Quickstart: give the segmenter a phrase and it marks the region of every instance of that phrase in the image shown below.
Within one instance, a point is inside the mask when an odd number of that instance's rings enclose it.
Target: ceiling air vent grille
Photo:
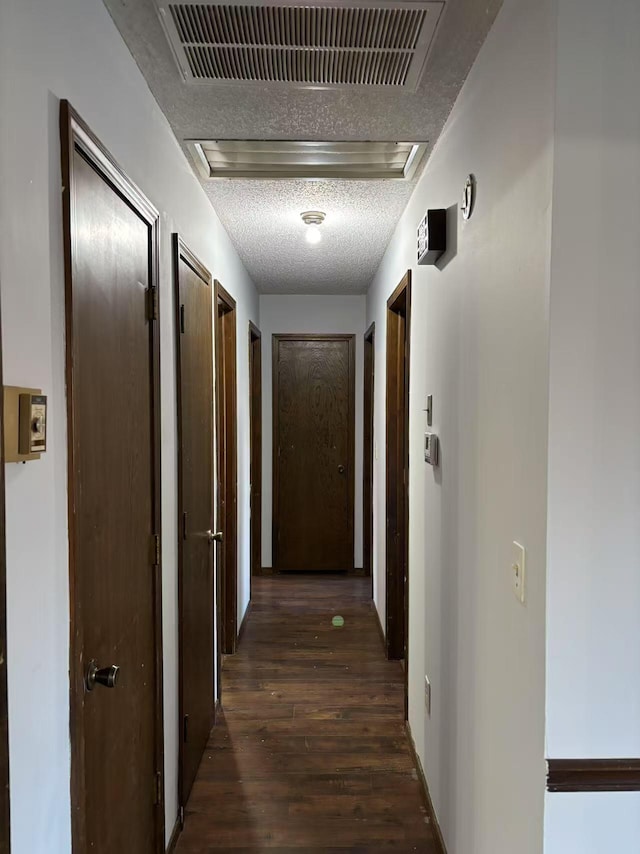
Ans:
[[[414,177],[427,147],[426,143],[410,142],[368,141],[364,142],[248,140],[186,140],[203,179],[222,179],[233,178],[266,180],[289,179],[331,179],[335,180],[400,179],[409,180]]]
[[[285,83],[301,86],[355,86],[416,88],[445,2],[430,0],[364,0],[343,5],[326,2],[300,6],[272,2],[260,5],[248,3],[161,3],[156,0],[166,32],[183,75],[189,82]]]

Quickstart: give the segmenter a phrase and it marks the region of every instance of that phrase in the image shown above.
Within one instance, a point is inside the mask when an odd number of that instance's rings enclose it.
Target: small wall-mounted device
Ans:
[[[427,418],[427,426],[432,426],[433,420],[433,397],[430,393],[426,399],[426,405],[425,410]]]
[[[47,398],[39,389],[4,386],[4,452],[5,462],[25,462],[39,459],[41,454],[46,451],[47,409]]]
[[[417,265],[434,265],[446,250],[447,214],[446,209],[435,209],[427,211],[418,228],[417,237]]]
[[[46,421],[47,397],[41,394],[24,393],[19,396],[19,453],[25,455],[46,452]]]
[[[476,185],[475,175],[469,174],[466,180],[462,199],[461,208],[463,219],[467,222],[472,215],[475,201]]]
[[[435,467],[439,465],[439,442],[438,437],[435,433],[425,432],[425,443],[424,450],[425,462]]]

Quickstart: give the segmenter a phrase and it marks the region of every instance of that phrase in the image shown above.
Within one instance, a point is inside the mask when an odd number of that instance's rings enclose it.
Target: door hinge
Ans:
[[[159,567],[161,558],[161,550],[160,535],[152,535],[151,542],[151,562],[154,567]]]
[[[183,540],[187,541],[187,513],[183,511],[183,522],[182,529],[183,527],[182,534]]]
[[[184,829],[185,820],[184,807],[180,805],[179,812],[179,819],[180,829]]]
[[[158,806],[162,805],[163,795],[163,787],[162,772],[158,771],[155,775],[154,788],[154,805]]]
[[[147,315],[149,320],[157,320],[159,311],[159,303],[158,288],[154,286],[147,289]]]
[[[180,329],[181,333],[185,333],[185,306],[183,303],[180,307]]]
[[[189,716],[185,714],[183,720],[183,741],[186,742],[188,741],[188,724]]]

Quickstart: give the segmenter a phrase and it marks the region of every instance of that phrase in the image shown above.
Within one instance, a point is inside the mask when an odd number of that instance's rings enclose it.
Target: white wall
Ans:
[[[445,129],[395,233],[368,295],[367,324],[376,321],[375,432],[380,447],[384,440],[386,300],[407,269],[413,268],[410,401],[409,718],[449,854],[540,854],[542,848],[544,789],[544,643],[545,619],[548,293],[551,217],[555,23],[552,0],[506,0],[452,111]],[[458,211],[450,211],[450,250],[439,268],[414,266],[417,224],[427,208],[456,206],[469,171],[477,177],[477,202],[472,219],[464,224]],[[384,625],[385,481],[383,453],[375,463],[375,600]],[[526,545],[528,569],[527,602],[521,606],[510,589],[511,544],[514,539]],[[424,400],[431,392],[434,406],[433,430],[440,435],[442,461],[437,471],[423,463]],[[424,675],[432,682],[432,716],[425,714]]]
[[[262,336],[263,451],[262,518],[262,566],[272,567],[272,339],[272,334],[299,333],[355,333],[356,338],[355,487],[355,529],[354,564],[357,569],[363,566],[362,547],[363,408],[363,366],[366,296],[357,296],[260,295],[260,321]]]
[[[551,280],[548,552],[547,723],[548,756],[560,758],[637,757],[640,753],[640,447],[640,194],[640,4],[635,0],[614,0],[605,4],[591,0],[559,0],[555,165]],[[640,795],[548,795],[546,836],[551,852],[629,852],[638,850]]]
[[[69,627],[64,360],[64,301],[58,99],[67,97],[133,179],[162,212],[161,286],[164,658],[167,829],[169,833],[177,814],[177,751],[176,468],[175,387],[170,235],[176,229],[238,301],[238,389],[240,560],[241,574],[239,605],[242,611],[248,597],[249,546],[248,541],[248,356],[245,344],[248,319],[258,322],[258,295],[180,150],[166,122],[100,0],[2,0],[0,27],[0,265],[4,374],[5,383],[42,387],[50,397],[49,449],[40,462],[21,466],[7,465],[7,550],[8,656],[13,854],[67,854],[70,850],[69,753]]]
[[[640,835],[640,792],[623,792],[619,793],[560,793],[548,794],[545,809],[545,854],[637,854]]]

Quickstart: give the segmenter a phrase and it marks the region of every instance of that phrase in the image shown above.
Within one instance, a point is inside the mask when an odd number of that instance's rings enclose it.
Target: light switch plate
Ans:
[[[425,706],[427,714],[430,716],[431,712],[431,684],[427,675],[425,675]]]
[[[525,548],[519,543],[514,541],[512,547],[511,569],[512,583],[514,594],[519,601],[524,604],[525,600],[526,568],[526,561]]]

